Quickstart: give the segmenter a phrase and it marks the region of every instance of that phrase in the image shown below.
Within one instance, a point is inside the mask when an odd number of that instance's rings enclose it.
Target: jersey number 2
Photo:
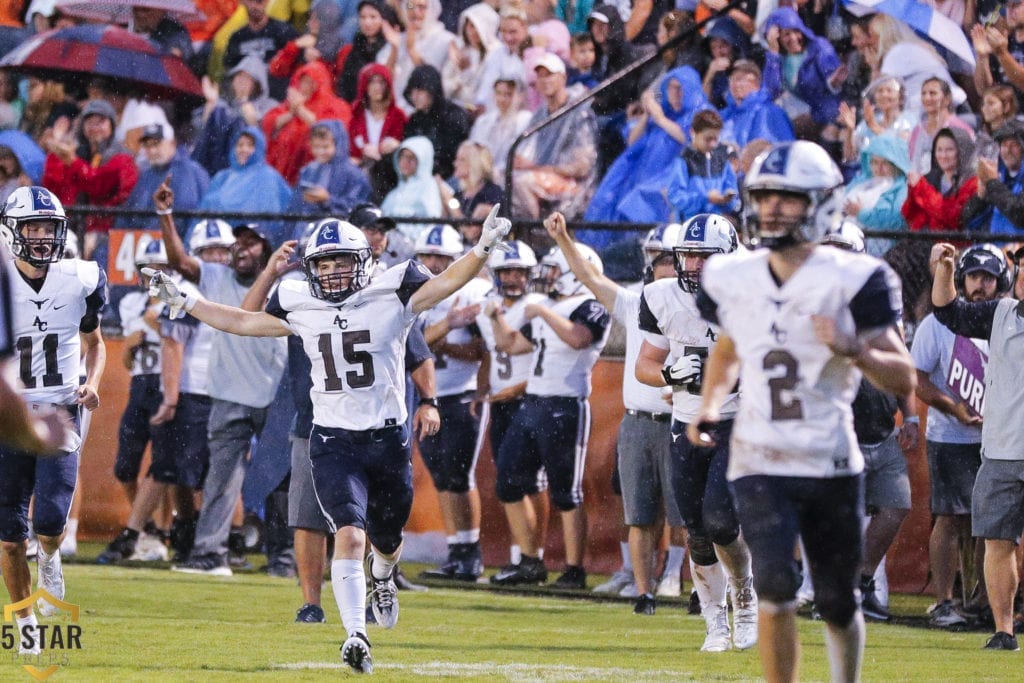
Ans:
[[[366,330],[358,331],[344,331],[341,335],[343,356],[345,360],[354,365],[361,365],[361,371],[349,371],[344,374],[350,388],[363,388],[371,386],[375,379],[372,356],[368,351],[355,349],[356,344],[366,344],[371,342],[370,332]],[[336,364],[333,353],[332,334],[326,333],[319,335],[318,348],[323,357],[326,377],[325,384],[325,391],[341,391],[344,387],[342,380],[338,374]]]
[[[798,363],[795,357],[787,351],[781,350],[774,350],[767,353],[763,360],[763,370],[770,371],[781,367],[785,372],[768,380],[771,399],[771,420],[798,420],[803,418],[802,404],[800,400],[791,396],[787,398],[783,398],[783,392],[792,392],[798,384]]]
[[[63,385],[63,375],[59,372],[57,354],[59,339],[57,334],[48,334],[43,339],[42,346],[44,354],[45,368],[45,373],[42,377],[42,383],[44,387]],[[30,336],[19,337],[16,343],[16,347],[20,355],[20,378],[26,389],[34,389],[37,385],[37,381],[32,372],[33,340]]]

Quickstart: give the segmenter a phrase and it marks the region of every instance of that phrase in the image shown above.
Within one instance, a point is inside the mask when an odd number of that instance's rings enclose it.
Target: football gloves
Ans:
[[[191,311],[198,298],[193,294],[186,295],[170,277],[161,271],[150,268],[142,268],[141,272],[150,278],[149,295],[167,304],[169,308],[168,314],[171,320],[184,316],[185,312]]]
[[[667,384],[673,386],[684,386],[699,380],[701,375],[702,367],[702,358],[697,354],[689,354],[681,357],[671,366],[667,366],[662,369],[662,375]]]
[[[487,258],[495,247],[501,248],[501,241],[511,232],[512,224],[508,219],[497,215],[501,204],[495,204],[483,223],[481,235],[478,242],[473,248],[474,254],[480,258]]]

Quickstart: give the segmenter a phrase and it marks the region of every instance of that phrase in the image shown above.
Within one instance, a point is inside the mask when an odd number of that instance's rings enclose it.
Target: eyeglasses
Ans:
[[[407,11],[415,11],[413,10],[426,11],[430,5],[427,3],[419,3],[411,2],[406,5]]]

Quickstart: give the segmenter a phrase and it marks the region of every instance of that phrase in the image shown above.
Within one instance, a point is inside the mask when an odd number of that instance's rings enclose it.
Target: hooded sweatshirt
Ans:
[[[406,217],[438,218],[442,216],[442,202],[439,188],[433,176],[434,150],[429,138],[421,136],[414,136],[406,139],[394,153],[393,160],[396,172],[398,172],[398,157],[402,150],[407,149],[416,155],[418,162],[416,173],[407,178],[402,178],[400,172],[398,185],[385,198],[381,205],[381,209],[386,216],[397,218]],[[398,223],[398,229],[413,241],[428,226],[424,224],[408,224]]]
[[[668,220],[670,208],[665,201],[663,193],[668,180],[665,170],[671,167],[684,146],[653,121],[648,119],[643,133],[611,166],[597,190],[585,215],[586,220],[656,222]],[[699,111],[711,108],[703,91],[700,76],[691,66],[681,66],[667,73],[660,83],[660,102],[665,115],[679,126],[688,138],[693,117]],[[671,81],[677,81],[682,86],[682,101],[680,110],[673,110],[669,103],[667,89]]]
[[[707,31],[703,42],[705,57],[702,71],[705,73],[712,60],[710,41],[714,38],[721,40],[732,46],[733,53],[732,57],[733,61],[747,58],[751,50],[750,38],[730,16],[716,18]],[[711,91],[710,100],[714,106],[721,108],[726,105],[725,97],[728,92],[728,69],[716,73],[711,82]]]
[[[596,58],[593,73],[599,80],[603,80],[635,61],[638,55],[636,49],[626,40],[624,24],[616,8],[610,4],[596,5],[591,13],[599,13],[608,19],[609,32],[607,40],[604,45],[595,44]],[[605,115],[625,108],[637,95],[637,81],[627,78],[604,90],[594,98],[592,107],[597,115]],[[597,19],[588,19],[587,24],[588,30],[592,23]]]
[[[309,215],[322,215],[347,216],[355,206],[369,198],[371,190],[368,180],[364,173],[351,162],[347,153],[349,142],[345,128],[340,121],[329,119],[315,123],[312,130],[323,129],[329,132],[334,139],[336,150],[333,159],[322,164],[314,160],[304,165],[300,172],[298,185],[294,191],[288,207],[288,213],[303,213]],[[307,186],[317,186],[325,188],[330,196],[326,202],[313,204],[303,200],[304,191]]]
[[[934,231],[959,231],[964,229],[962,214],[965,205],[970,197],[975,194],[977,187],[977,178],[971,170],[974,156],[974,145],[968,133],[958,128],[944,128],[937,133],[932,148],[930,171],[909,188],[907,200],[901,211],[911,231],[929,230]],[[956,144],[958,152],[957,166],[952,185],[947,191],[942,191],[942,174],[935,157],[936,143],[944,137],[952,137]]]
[[[193,114],[193,124],[199,132],[192,153],[192,158],[204,167],[208,173],[212,175],[229,166],[230,148],[230,141],[247,125],[240,111],[240,104],[231,92],[229,97],[220,99],[203,123],[204,107],[198,107]],[[256,88],[250,101],[260,119],[277,105],[277,101],[269,97],[267,67],[256,55],[248,55],[228,73],[228,82],[237,73],[244,72],[250,75],[256,83]]]
[[[444,98],[441,76],[437,69],[429,65],[421,65],[414,70],[409,78],[404,97],[410,101],[411,91],[416,88],[422,89],[430,93],[433,98],[432,106],[426,111],[416,110],[410,117],[404,132],[407,137],[424,136],[431,141],[434,152],[434,162],[433,171],[443,178],[451,177],[453,170],[453,162],[459,145],[468,137],[470,129],[470,118],[465,110]]]
[[[907,225],[901,211],[907,197],[907,175],[911,169],[907,142],[893,133],[887,132],[873,137],[863,150],[863,155],[868,161],[862,166],[860,175],[847,187],[846,198],[856,200],[861,206],[855,217],[862,227],[869,230],[906,230]],[[895,178],[880,178],[872,175],[869,160],[876,155],[891,163],[898,171]],[[892,240],[870,238],[867,243],[869,254],[882,255],[895,244]]]
[[[285,180],[292,184],[296,182],[300,168],[311,159],[308,143],[309,125],[301,117],[291,114],[288,102],[282,102],[263,118],[262,127],[268,141],[267,150],[267,162],[281,173]],[[314,115],[316,121],[331,119],[340,120],[347,126],[351,119],[351,109],[345,101],[337,97],[333,91],[333,78],[328,68],[320,61],[304,64],[293,74],[289,87],[297,88],[304,77],[310,78],[315,83],[315,89],[304,106]]]
[[[449,47],[455,40],[455,36],[445,29],[439,18],[441,11],[440,0],[429,0],[427,14],[422,27],[416,36],[416,48],[422,60],[421,66],[428,65],[433,66],[440,73],[449,57]],[[406,33],[402,32],[400,39],[398,51],[394,65],[395,90],[400,96],[407,92],[406,86],[411,75],[417,67],[408,52],[406,44]],[[399,101],[399,106],[411,114],[412,108],[411,103],[407,101]],[[385,54],[377,60],[383,62],[390,56],[391,45],[385,48]]]
[[[356,33],[350,45],[343,46],[338,52],[335,71],[338,75],[336,85],[336,91],[344,99],[354,106],[359,98],[357,93],[358,85],[358,75],[365,66],[378,61],[378,55],[387,44],[382,31],[371,39],[360,32]],[[383,20],[393,25],[398,25],[398,17],[390,7],[382,1],[371,3],[382,16]]]
[[[376,74],[385,80],[391,98],[380,135],[381,140],[389,137],[400,141],[403,137],[407,119],[406,114],[396,105],[391,74],[385,65],[375,64],[368,64],[359,72],[358,85],[352,118],[348,128],[351,134],[349,155],[355,159],[362,159],[364,146],[370,142],[368,131],[369,108],[366,95],[370,79]]]
[[[843,64],[827,39],[818,36],[808,29],[795,10],[789,7],[783,7],[776,10],[770,15],[763,28],[765,35],[772,26],[778,26],[779,30],[792,29],[800,31],[804,37],[803,59],[797,71],[795,84],[790,87],[786,87],[783,63],[785,57],[778,53],[766,52],[762,86],[776,98],[786,90],[790,90],[810,107],[811,116],[815,123],[824,124],[835,120],[838,115],[839,94],[828,85],[828,78]]]
[[[202,166],[188,156],[184,146],[178,146],[173,157],[169,163],[158,166],[153,166],[146,163],[141,166],[138,181],[123,208],[142,210],[152,210],[154,206],[152,196],[170,174],[169,184],[174,194],[174,206],[176,211],[190,211],[198,207],[210,184],[210,176]],[[160,218],[154,214],[150,217],[128,216],[119,216],[115,223],[115,227],[155,230],[160,230]],[[185,239],[188,229],[188,219],[174,218],[180,236]]]
[[[231,139],[230,166],[219,172],[212,178],[209,188],[200,203],[199,209],[229,213],[260,212],[281,212],[287,207],[291,197],[291,189],[278,172],[266,163],[266,141],[262,132],[256,126],[246,126]],[[234,148],[239,137],[244,134],[251,137],[255,144],[255,150],[245,164],[241,164],[235,155]],[[276,230],[270,225],[261,221],[261,226],[269,234]]]
[[[482,74],[486,55],[501,44],[497,36],[499,20],[498,14],[488,5],[481,2],[468,8],[460,14],[459,18],[456,45],[459,53],[468,59],[469,63],[464,69],[460,69],[457,62],[448,59],[442,72],[445,95],[463,107],[473,106]],[[482,50],[471,46],[465,42],[465,28],[467,23],[472,24],[481,40]]]

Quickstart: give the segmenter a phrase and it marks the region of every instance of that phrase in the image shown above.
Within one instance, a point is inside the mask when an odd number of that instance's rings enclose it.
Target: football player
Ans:
[[[75,420],[76,428],[60,446],[55,457],[40,459],[13,449],[0,447],[0,541],[2,545],[0,568],[12,602],[23,600],[31,594],[31,575],[26,558],[29,501],[35,494],[32,521],[38,540],[38,585],[57,599],[64,599],[65,589],[59,549],[74,494],[81,440],[77,427],[80,409],[94,410],[99,406],[98,388],[105,362],[105,348],[99,328],[101,311],[106,299],[106,276],[95,262],[62,259],[68,228],[65,212],[56,196],[43,187],[20,187],[9,196],[0,215],[0,233],[13,254],[16,273],[12,276],[14,345],[19,358],[20,378],[25,400],[33,410],[52,409],[65,411]],[[36,619],[32,606],[17,612],[18,627],[35,627]],[[43,616],[52,616],[58,609],[41,598],[38,606]],[[83,355],[87,372],[85,383],[79,384],[79,367]],[[39,652],[39,641],[27,648],[23,640],[22,650]]]
[[[402,532],[413,502],[410,439],[406,426],[404,354],[406,334],[418,315],[452,295],[478,274],[490,253],[511,229],[511,222],[497,217],[497,205],[486,220],[479,244],[435,278],[423,265],[412,261],[397,265],[368,282],[373,259],[363,231],[345,222],[328,221],[310,236],[302,261],[308,282],[283,281],[263,312],[250,312],[184,295],[167,276],[154,274],[154,291],[176,313],[184,310],[224,332],[246,336],[301,336],[311,367],[314,425],[310,437],[310,456],[315,492],[336,539],[331,574],[333,590],[347,637],[341,647],[342,660],[356,672],[371,672],[372,656],[365,628],[366,581],[363,567],[364,541],[370,537],[371,606],[376,621],[387,629],[396,626],[398,615],[397,591],[391,574],[401,554]]]
[[[450,297],[423,313],[424,336],[435,357],[438,409],[442,420],[440,430],[420,440],[420,452],[437,490],[448,543],[448,560],[440,566],[421,573],[421,578],[446,579],[475,582],[483,570],[480,542],[480,499],[475,480],[475,471],[480,422],[472,406],[477,388],[477,377],[484,352],[483,342],[475,325],[451,329],[447,315],[460,307],[471,306],[476,312],[491,288],[491,282],[476,277]],[[435,225],[422,232],[416,240],[415,256],[434,275],[439,275],[464,251],[460,234],[451,225]]]
[[[521,549],[521,563],[506,568],[491,577],[491,582],[500,585],[545,583],[548,574],[536,544],[537,516],[529,497],[536,489],[537,476],[543,467],[549,483],[549,496],[561,514],[566,553],[566,568],[552,586],[578,590],[586,588],[586,574],[583,564],[587,538],[582,483],[590,425],[589,399],[593,368],[607,339],[610,320],[608,312],[573,273],[563,251],[557,247],[542,259],[533,285],[549,295],[546,302],[526,304],[523,314],[527,323],[519,330],[512,328],[501,307],[492,309],[495,349],[510,355],[530,354],[532,369],[527,384],[525,397],[502,442],[497,455],[497,496],[504,504],[513,537]],[[598,255],[586,245],[575,244],[582,256],[600,272],[604,269]]]
[[[532,369],[530,355],[512,355],[496,350],[492,314],[499,307],[503,309],[505,319],[513,329],[519,329],[525,322],[525,305],[544,301],[544,295],[528,291],[532,273],[537,264],[535,253],[524,241],[510,241],[503,250],[495,251],[489,262],[494,288],[483,310],[474,318],[488,353],[488,384],[481,393],[484,397],[480,417],[481,424],[487,426],[487,435],[490,441],[492,457],[496,457],[514,415],[522,404],[529,374]],[[542,554],[549,509],[546,478],[542,472],[538,475],[535,490],[528,495],[537,515],[538,524],[533,530],[533,544]],[[513,538],[510,550],[510,561],[504,570],[521,562],[521,549]],[[482,438],[477,447],[482,447]]]
[[[735,228],[726,218],[712,214],[698,214],[685,222],[676,237],[673,252],[674,278],[647,284],[638,307],[638,322],[644,338],[636,364],[636,377],[647,385],[672,387],[673,399],[672,451],[675,456],[675,495],[690,536],[691,568],[707,630],[701,651],[721,652],[731,648],[748,649],[757,642],[757,598],[752,586],[750,553],[742,538],[724,473],[729,459],[728,439],[739,404],[738,392],[730,392],[721,407],[715,447],[693,446],[683,436],[687,425],[694,421],[699,410],[703,364],[718,337],[718,330],[701,319],[696,303],[704,262],[713,254],[734,252],[739,244]],[[734,624],[731,632],[728,619],[727,583],[719,561],[724,564],[731,586]],[[666,366],[670,353],[677,360]]]
[[[899,395],[910,394],[915,382],[913,363],[895,328],[900,312],[900,286],[889,266],[871,257],[816,245],[827,228],[837,222],[842,174],[827,152],[815,143],[798,141],[773,146],[756,158],[745,180],[745,230],[749,242],[760,248],[712,256],[705,265],[696,302],[703,318],[722,330],[703,367],[700,409],[686,427],[693,446],[713,446],[738,379],[743,397],[732,429],[727,476],[732,488],[737,515],[753,560],[754,584],[759,597],[759,649],[766,679],[786,682],[798,677],[799,649],[795,609],[799,576],[794,559],[795,538],[802,535],[816,591],[816,605],[826,624],[826,642],[833,681],[859,681],[865,628],[857,593],[863,550],[863,458],[854,435],[851,405],[861,373],[881,389]]]

